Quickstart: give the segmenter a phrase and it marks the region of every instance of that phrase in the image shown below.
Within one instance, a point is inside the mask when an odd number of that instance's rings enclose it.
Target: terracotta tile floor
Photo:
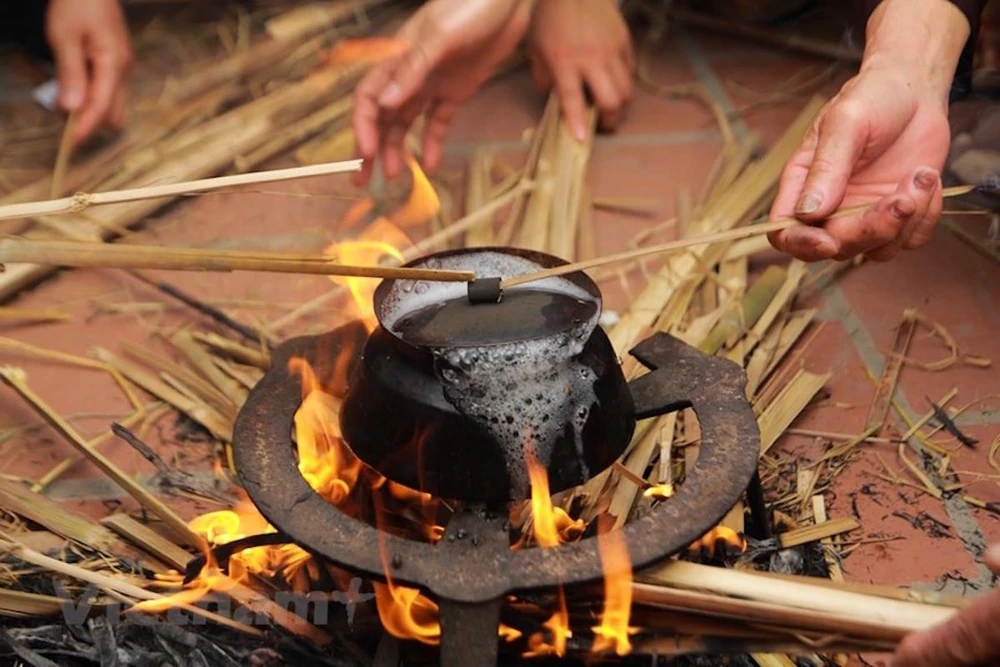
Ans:
[[[940,228],[931,244],[885,265],[862,265],[806,301],[821,309],[822,329],[801,358],[807,371],[831,373],[828,404],[810,410],[794,425],[799,428],[852,433],[861,430],[874,388],[869,374],[878,375],[904,309],[913,308],[948,330],[960,352],[1000,360],[1000,266]],[[977,560],[985,544],[1000,540],[1000,516],[968,505],[956,496],[943,503],[912,487],[895,485],[880,478],[878,454],[896,471],[900,466],[892,446],[870,444],[836,481],[827,498],[830,517],[858,515],[867,539],[844,563],[845,575],[852,580],[892,584],[917,584],[956,591],[981,590],[991,579]],[[336,237],[336,222],[357,194],[345,180],[333,178],[270,185],[263,191],[195,197],[161,214],[133,239],[136,243],[189,244],[236,248],[319,249]],[[722,144],[708,108],[690,101],[670,101],[640,91],[622,131],[597,139],[590,175],[594,196],[628,196],[652,200],[659,220],[672,216],[680,189],[698,190]],[[3,328],[0,335],[83,356],[95,345],[117,350],[127,341],[148,344],[152,329],[170,332],[190,320],[188,313],[98,314],[95,306],[159,298],[147,288],[115,271],[77,270],[63,274],[24,294],[15,305],[27,308],[59,307],[74,315],[71,323]],[[648,77],[663,85],[702,81],[729,112],[769,97],[789,76],[821,72],[824,64],[735,41],[684,30],[666,47],[646,52]],[[957,422],[980,442],[976,449],[961,449],[952,461],[969,493],[985,501],[1000,502],[1000,477],[987,460],[988,448],[1000,431],[1000,387],[996,367],[984,369],[960,364],[936,374],[908,367],[902,372],[897,399],[912,416],[918,416],[954,386],[959,392],[953,406],[980,400]],[[460,169],[471,149],[481,145],[518,154],[523,133],[540,113],[543,103],[525,72],[517,72],[490,85],[460,112],[453,129],[446,168],[460,184]],[[97,413],[74,421],[85,435],[98,432],[112,415],[125,415],[130,408],[105,374],[3,353],[3,363],[23,366],[34,389],[62,413]],[[330,288],[324,278],[237,274],[210,278],[177,272],[163,277],[203,298],[239,298],[274,304],[295,304]],[[0,472],[35,479],[72,452],[58,437],[43,428],[0,445]],[[121,499],[94,468],[81,463],[51,487],[50,495],[96,517],[108,511],[104,501]],[[737,132],[758,131],[768,143],[785,128],[808,95],[755,107],[734,123]],[[603,254],[621,250],[650,220],[598,211],[597,245]],[[162,444],[163,456],[182,456],[187,470],[211,471],[211,453],[207,446]],[[10,390],[0,387],[0,427],[31,423],[35,418]],[[774,451],[809,462],[820,454],[811,437],[786,436]],[[103,450],[128,470],[147,477],[154,471],[121,443],[113,440]],[[948,350],[920,329],[911,350],[913,357],[928,361],[946,355]],[[605,284],[607,308],[618,311],[627,305],[627,290],[614,279]],[[232,315],[250,322],[271,320],[283,311],[259,307],[231,309]],[[338,323],[341,314],[324,311],[285,335]],[[830,96],[849,73],[830,71],[816,90]],[[179,509],[189,515],[206,509],[181,501]],[[641,276],[633,276],[630,290],[642,288]],[[758,257],[757,266],[774,259],[773,255]]]

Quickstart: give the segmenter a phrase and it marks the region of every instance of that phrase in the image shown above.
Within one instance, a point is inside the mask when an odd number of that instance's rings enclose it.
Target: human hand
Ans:
[[[976,600],[960,610],[947,621],[927,630],[907,636],[897,648],[891,663],[891,667],[976,667],[1000,663],[1000,590],[996,590]],[[985,554],[985,563],[994,574],[1000,575],[1000,544],[994,544]]]
[[[574,135],[582,141],[586,135],[584,86],[589,90],[599,114],[599,126],[606,131],[614,130],[622,120],[624,112],[634,93],[635,56],[629,30],[615,0],[537,0],[528,40],[532,74],[537,87],[544,92],[556,89],[564,117]]]
[[[822,110],[803,143],[784,168],[770,217],[797,217],[807,223],[768,235],[775,247],[805,261],[829,259],[845,260],[862,253],[873,260],[884,261],[896,256],[901,249],[916,249],[929,241],[942,209],[942,188],[939,175],[948,153],[950,137],[946,103],[937,91],[921,85],[920,78],[905,67],[892,63],[864,67]],[[863,213],[828,219],[838,208],[873,202],[877,203]]]
[[[128,79],[133,57],[126,22],[117,0],[51,0],[46,20],[46,34],[54,54],[60,90],[59,103],[66,112],[78,112],[72,141],[76,146],[85,141],[102,125],[119,130],[124,123]]]
[[[358,154],[364,161],[363,168],[355,177],[356,185],[366,185],[370,179],[376,154],[381,158],[386,178],[393,179],[402,172],[404,139],[413,121],[426,108],[422,142],[423,166],[432,173],[439,166],[449,125],[459,105],[473,95],[514,51],[527,30],[533,0],[430,0],[406,22],[397,35],[402,44],[396,53],[372,68],[355,89],[353,119]]]

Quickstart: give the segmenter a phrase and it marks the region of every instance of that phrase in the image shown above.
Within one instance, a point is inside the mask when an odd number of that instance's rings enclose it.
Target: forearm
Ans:
[[[861,70],[886,66],[901,67],[912,74],[913,80],[927,86],[931,93],[946,103],[959,60],[972,35],[970,21],[957,4],[948,0],[883,0],[872,13],[867,24],[866,43]],[[976,5],[975,0],[966,4]]]

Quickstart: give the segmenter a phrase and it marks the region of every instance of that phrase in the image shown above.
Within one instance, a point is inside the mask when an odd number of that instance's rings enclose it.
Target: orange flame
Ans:
[[[387,578],[387,584],[375,583],[376,604],[380,619],[387,632],[400,639],[415,640],[428,645],[437,645],[440,641],[441,630],[438,605],[423,595],[416,589],[393,585],[391,578]]]
[[[549,487],[546,468],[536,459],[529,441],[525,448],[525,459],[531,486],[532,531],[536,542],[541,548],[554,547],[580,536],[586,528],[585,522],[580,519],[574,520],[560,507],[553,505]],[[511,548],[523,548],[525,537]]]
[[[700,552],[706,554],[709,558],[713,558],[720,543],[725,547],[728,547],[742,553],[746,551],[748,545],[744,537],[734,530],[722,525],[717,525],[695,542],[688,546],[688,552]]]
[[[562,588],[559,588],[559,608],[543,625],[548,631],[551,636],[551,643],[546,641],[545,632],[537,632],[531,635],[528,640],[528,650],[522,654],[525,658],[552,655],[563,657],[566,652],[567,640],[573,636],[569,624],[569,616],[564,593]]]
[[[360,38],[340,41],[327,52],[326,60],[328,65],[341,65],[357,63],[376,63],[394,57],[407,48],[407,43],[400,39],[388,36],[374,36],[376,37]]]
[[[600,625],[592,628],[596,638],[591,650],[598,653],[613,651],[620,656],[630,653],[632,648],[629,637],[637,632],[638,628],[630,627],[629,622],[631,609],[632,579],[631,561],[620,531],[610,530],[597,535],[599,553],[601,558],[605,584],[605,596]]]
[[[672,484],[668,483],[664,483],[651,486],[647,488],[643,491],[643,496],[647,498],[651,498],[655,500],[663,500],[672,497],[674,493],[674,488]]]

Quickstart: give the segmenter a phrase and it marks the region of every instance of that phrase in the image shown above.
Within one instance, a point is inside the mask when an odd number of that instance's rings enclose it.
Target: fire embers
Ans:
[[[747,552],[748,543],[746,538],[732,529],[719,524],[687,548],[686,559],[698,562],[720,564],[733,564]]]

